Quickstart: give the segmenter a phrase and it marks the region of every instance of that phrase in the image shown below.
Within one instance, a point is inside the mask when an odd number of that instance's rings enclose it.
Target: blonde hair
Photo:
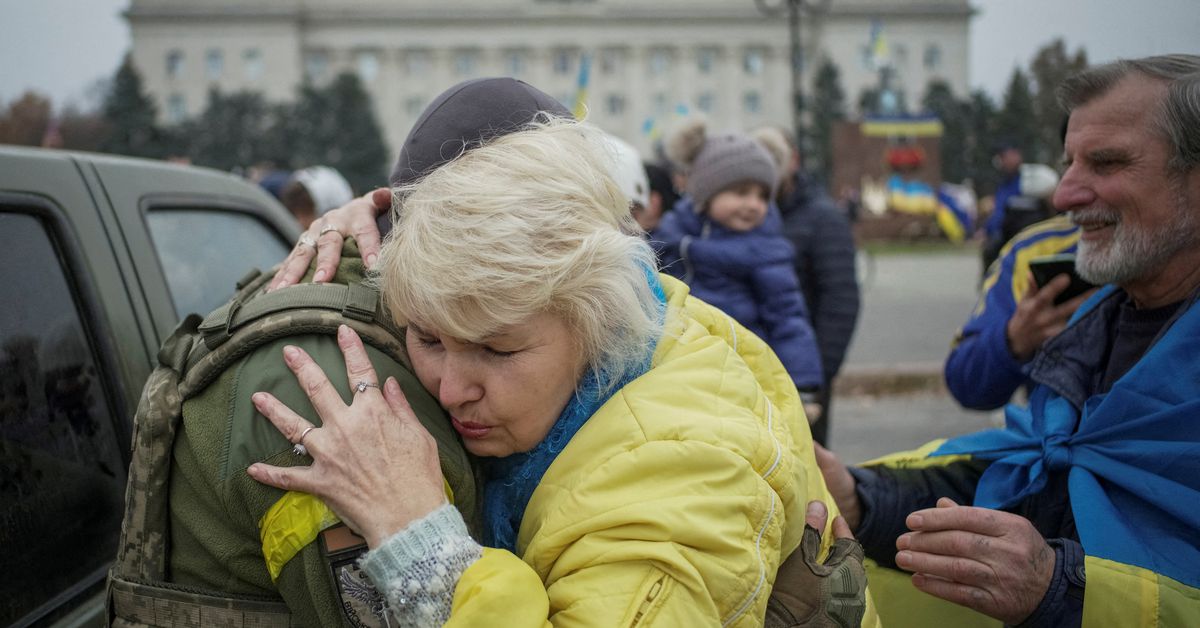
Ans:
[[[378,278],[386,304],[401,326],[413,322],[467,342],[477,342],[544,311],[560,315],[573,331],[585,364],[595,373],[606,372],[610,383],[643,363],[662,330],[661,307],[647,280],[655,268],[655,257],[628,210],[626,198],[610,176],[602,132],[589,125],[560,118],[545,118],[470,150],[415,183],[394,189],[394,227],[381,253]]]

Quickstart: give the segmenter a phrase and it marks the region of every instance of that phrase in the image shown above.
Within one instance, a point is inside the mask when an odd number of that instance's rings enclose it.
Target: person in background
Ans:
[[[280,200],[299,222],[302,228],[306,229],[319,217],[329,211],[349,203],[354,197],[351,187],[344,177],[334,169],[326,166],[312,166],[294,172],[280,193]]]
[[[915,625],[968,625],[969,619],[946,617],[970,609],[1009,624],[1034,627],[1115,626],[1194,626],[1200,616],[1200,387],[1200,101],[1200,56],[1178,54],[1103,63],[1067,78],[1058,88],[1059,103],[1070,114],[1064,149],[1065,170],[1052,201],[1080,230],[1075,267],[1081,278],[1103,287],[1077,310],[1065,330],[1046,341],[1027,372],[1035,384],[1027,406],[1008,405],[1005,428],[964,435],[848,470],[830,452],[817,451],[827,483],[871,559],[914,573],[909,580],[882,568],[870,574],[885,623],[889,606]],[[940,598],[953,604],[916,610]]]
[[[776,127],[761,127],[751,134],[769,150],[780,169],[780,181],[775,198],[783,218],[783,232],[795,248],[794,266],[809,313],[820,354],[824,380],[818,399],[819,417],[809,417],[814,439],[823,445],[828,445],[833,380],[839,372],[854,332],[860,308],[860,295],[856,269],[856,247],[851,227],[845,215],[825,192],[804,170],[800,153],[787,133]]]
[[[1016,145],[1008,141],[1001,141],[996,146],[993,158],[993,165],[1001,174],[1001,181],[995,193],[992,212],[984,226],[984,242],[982,250],[982,267],[985,274],[998,256],[1000,250],[1006,242],[1003,232],[1005,218],[1010,199],[1020,195],[1020,180],[1023,155]]]
[[[612,178],[628,199],[631,214],[643,230],[648,233],[656,226],[658,219],[657,214],[651,214],[648,209],[651,203],[650,186],[645,172],[642,166],[641,157],[636,148],[617,137],[609,134],[606,139],[613,167],[611,172]]]
[[[664,217],[653,237],[663,271],[684,280],[698,298],[719,308],[767,342],[783,362],[798,389],[805,393],[806,405],[817,402],[815,396],[824,382],[817,346],[793,263],[795,250],[782,234],[782,221],[772,200],[778,180],[777,169],[768,151],[748,136],[736,133],[709,135],[704,120],[694,118],[668,137],[666,147],[671,159],[687,170],[686,196]]]
[[[674,207],[679,198],[679,194],[675,189],[669,167],[662,165],[646,162],[644,166],[650,188],[649,203],[643,217],[639,222],[648,233],[652,234],[660,222],[664,213]]]

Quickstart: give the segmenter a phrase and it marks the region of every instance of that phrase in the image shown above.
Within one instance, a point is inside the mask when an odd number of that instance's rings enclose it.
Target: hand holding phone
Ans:
[[[1070,278],[1070,284],[1053,299],[1055,305],[1065,302],[1096,287],[1078,275],[1075,269],[1075,254],[1060,254],[1037,258],[1030,261],[1029,268],[1039,289],[1044,287],[1055,277],[1061,274],[1067,274]]]

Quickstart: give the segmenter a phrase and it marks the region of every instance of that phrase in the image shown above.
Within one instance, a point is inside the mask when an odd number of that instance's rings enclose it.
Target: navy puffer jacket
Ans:
[[[679,278],[689,285],[693,295],[725,312],[770,345],[800,390],[817,390],[823,385],[820,356],[804,299],[793,265],[795,250],[782,233],[782,223],[778,209],[772,204],[762,225],[748,232],[730,231],[694,211],[691,199],[684,197],[664,218],[650,239],[658,252],[662,271]]]

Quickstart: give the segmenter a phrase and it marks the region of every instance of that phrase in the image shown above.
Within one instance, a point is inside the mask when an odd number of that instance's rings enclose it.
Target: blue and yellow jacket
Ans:
[[[1098,390],[1098,375],[1106,365],[1109,343],[1096,340],[1114,338],[1115,311],[1128,299],[1121,290],[1109,285],[1082,305],[1065,331],[1047,343],[1031,365],[1030,376],[1037,384],[1028,407],[1008,406],[1006,429],[980,432],[881,459],[855,470],[865,515],[857,533],[869,555],[884,566],[893,564],[896,540],[908,512],[932,506],[938,497],[1014,512],[1028,518],[1057,551],[1056,572],[1046,596],[1027,626],[1200,626],[1200,475],[1200,332],[1200,294],[1193,295],[1168,322],[1145,354],[1107,390]],[[888,625],[999,625],[969,611],[915,592],[898,572],[878,568],[868,575],[881,617]]]
[[[1001,250],[1000,257],[989,270],[982,285],[982,295],[971,316],[958,333],[944,367],[944,376],[948,388],[958,402],[968,408],[983,410],[1000,408],[1008,401],[1019,386],[1028,381],[1023,371],[1024,364],[1016,360],[1009,351],[1006,335],[1006,326],[1016,309],[1017,304],[1030,288],[1028,280],[1030,260],[1049,255],[1074,252],[1079,238],[1078,229],[1063,215],[1040,222],[1022,231]]]

